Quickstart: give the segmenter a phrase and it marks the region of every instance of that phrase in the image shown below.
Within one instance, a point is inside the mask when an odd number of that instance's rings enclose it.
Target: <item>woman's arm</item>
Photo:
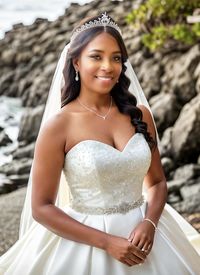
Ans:
[[[158,222],[167,199],[167,187],[166,180],[162,166],[159,151],[157,145],[156,148],[153,148],[152,153],[152,158],[150,166],[147,174],[144,179],[144,183],[147,188],[147,192],[148,198],[147,197],[148,205],[148,206],[145,217],[150,219],[157,225]],[[143,114],[143,121],[147,123],[148,127],[148,131],[153,138],[156,139],[156,135],[155,128],[152,118],[152,117],[149,111],[146,107],[140,105],[139,108],[142,110]]]
[[[59,208],[55,206],[55,202],[58,190],[61,173],[63,167],[65,155],[64,152],[66,135],[65,130],[63,125],[67,125],[66,116],[63,120],[62,115],[59,114],[47,122],[39,134],[36,144],[33,164],[32,193],[32,213],[34,219],[59,236],[67,239],[106,250],[111,255],[118,260],[128,265],[131,265],[143,262],[146,256],[138,248],[131,244],[124,238],[117,237],[85,225],[72,218]]]
[[[157,147],[152,149],[152,157],[150,166],[148,171],[144,179],[144,183],[147,188],[147,209],[145,215],[145,219],[149,219],[156,225],[157,225],[167,199],[167,188],[166,179],[163,170],[160,157],[159,151]],[[151,248],[153,244],[153,240],[155,231],[155,229],[151,223],[147,220],[143,220],[132,232],[129,237],[135,245],[144,250],[147,250],[149,254]],[[147,123],[148,128],[146,128],[155,141],[156,137],[156,133],[154,125],[151,114],[148,109],[144,105],[137,106],[142,110],[143,116],[143,121]]]

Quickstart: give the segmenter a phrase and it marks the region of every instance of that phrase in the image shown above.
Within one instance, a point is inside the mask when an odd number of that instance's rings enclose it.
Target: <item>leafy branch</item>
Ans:
[[[200,21],[190,25],[187,21],[187,17],[195,12],[200,7],[199,0],[147,0],[136,9],[132,11],[127,15],[126,19],[129,24],[133,25],[134,28],[142,31],[142,41],[146,47],[153,51],[163,48],[169,48],[173,44],[192,45],[200,40]]]

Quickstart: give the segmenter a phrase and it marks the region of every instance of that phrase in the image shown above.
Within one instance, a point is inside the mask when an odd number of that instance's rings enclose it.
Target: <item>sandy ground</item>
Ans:
[[[8,194],[2,195],[0,197],[0,255],[1,255],[14,243],[15,243],[18,238],[19,228],[20,218],[23,204],[26,192],[26,188],[22,188],[20,189],[15,191]]]

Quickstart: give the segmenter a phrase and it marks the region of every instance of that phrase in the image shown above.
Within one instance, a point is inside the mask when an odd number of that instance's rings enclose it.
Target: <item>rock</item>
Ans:
[[[3,62],[3,64],[13,66],[15,65],[15,60],[16,54],[12,49],[8,49],[4,51],[3,52],[1,55],[1,62]]]
[[[37,76],[33,82],[32,83],[31,87],[23,94],[22,99],[24,104],[28,107],[35,107],[39,105],[45,104],[48,95],[49,87],[50,89],[49,85],[50,85],[45,78],[46,77],[41,76]]]
[[[186,53],[182,55],[180,59],[180,63],[182,63],[182,71],[186,70],[190,71],[193,76],[194,73],[196,68],[199,63],[200,59],[200,45],[198,44],[197,44],[192,47]]]
[[[151,98],[150,103],[151,107],[154,117],[159,132],[162,132],[167,128],[173,125],[177,118],[179,114],[181,107],[177,102],[175,95],[171,94],[165,94],[161,93]]]
[[[0,77],[0,95],[7,95],[9,92],[10,83],[11,83],[14,77],[14,73],[15,72],[11,71],[5,74]]]
[[[124,39],[126,40],[126,44],[127,50],[133,54],[140,50],[142,46],[141,39],[141,37],[139,36],[135,36],[134,38],[131,32],[127,32],[126,34],[125,32]]]
[[[181,199],[180,196],[173,193],[171,194],[169,194],[167,202],[170,204],[176,203],[180,202]]]
[[[160,92],[161,88],[160,77],[162,73],[162,69],[161,65],[152,58],[150,59],[144,60],[141,64],[139,74],[138,72],[138,76],[140,80],[142,83],[143,88],[148,99],[159,92]]]
[[[182,196],[184,200],[188,198],[191,198],[197,194],[200,194],[200,182],[198,183],[193,185],[187,186],[183,186],[180,191],[181,195]]]
[[[195,80],[193,77],[195,69],[200,60],[200,49],[199,45],[195,45],[195,46],[185,53],[177,57],[173,54],[168,58],[164,59],[162,63],[164,67],[165,74],[163,76],[161,80],[163,85],[162,88],[162,92],[168,93],[168,92],[172,93],[176,95],[180,104],[183,105],[188,102],[196,95],[195,84]]]
[[[17,24],[13,24],[13,29],[16,30],[22,29],[24,26],[24,24],[22,23],[15,23]]]
[[[198,94],[200,94],[200,74],[196,82],[196,86],[195,87]]]
[[[31,167],[32,163],[32,159],[23,158],[25,159],[15,160],[11,161],[13,162],[7,163],[5,164],[0,167],[0,173],[6,174],[8,176],[14,175],[18,175],[29,174]],[[11,179],[10,176],[9,179]]]
[[[200,141],[199,137],[200,129],[200,94],[194,98],[187,104],[183,108],[179,116],[174,125],[172,133],[172,150],[174,157],[181,163],[190,162],[196,162],[197,159],[200,153]]]
[[[131,63],[134,69],[136,69],[134,68],[138,66],[144,61],[143,52],[141,51],[140,51],[136,52],[136,53],[132,55],[132,53],[129,57],[130,63]]]
[[[9,156],[13,155],[13,154],[16,150],[18,148],[18,144],[19,143],[15,142],[13,143],[8,146],[4,147],[4,148],[3,152],[5,156]]]
[[[32,53],[29,51],[25,51],[23,52],[18,52],[16,55],[16,62],[19,63],[29,62],[32,57]]]
[[[24,174],[22,175],[11,175],[7,177],[13,182],[13,183],[17,185],[17,187],[23,186],[27,185],[29,177],[29,174]]]
[[[200,232],[200,213],[195,212],[195,213],[187,215],[189,214],[186,213],[183,215],[186,220],[191,224],[192,224],[195,229],[199,232]]]
[[[183,166],[182,166],[177,169],[176,170],[174,174],[173,180],[182,179],[182,177],[185,181],[186,182],[191,179],[194,179],[199,177],[200,175],[200,165],[196,164],[187,164]]]
[[[58,29],[50,29],[46,30],[40,38],[38,42],[38,44],[41,44],[50,39],[53,37],[56,37],[58,31],[56,30]]]
[[[54,72],[56,67],[56,63],[54,62],[50,64],[44,68],[44,73],[45,77],[49,78],[50,76],[52,78]]]
[[[44,110],[44,105],[41,105],[33,109],[31,108],[30,107],[22,117],[20,127],[18,136],[18,140],[19,142],[25,140],[27,145],[28,144],[36,140],[36,138],[38,134],[41,122],[42,117]]]
[[[26,67],[21,68],[17,69],[16,70],[15,75],[15,79],[16,81],[20,81],[24,80],[22,81],[27,81],[27,83],[29,79],[24,78],[29,74],[30,70],[29,71],[29,66]],[[34,57],[33,58],[34,60]]]
[[[170,157],[168,158],[172,157],[171,154],[171,139],[173,127],[170,127],[166,129],[163,134],[160,144],[160,153],[162,157]]]
[[[173,170],[175,165],[172,159],[165,157],[161,159],[161,161],[165,174],[165,175],[169,175],[169,173]]]
[[[29,158],[33,158],[34,154],[35,142],[32,143],[27,145],[23,147],[18,147],[13,154],[13,159]]]
[[[183,178],[179,178],[181,179],[167,181],[168,192],[170,193],[174,192],[175,193],[179,193],[181,186],[182,188],[185,184],[185,179]]]
[[[0,195],[5,194],[12,192],[17,189],[18,189],[18,186],[13,182],[9,179],[8,179],[1,185],[0,186]]]
[[[0,146],[5,146],[10,143],[12,143],[12,141],[9,137],[5,132],[6,131],[1,131],[0,134]]]
[[[27,90],[32,84],[32,82],[29,78],[29,80],[25,79],[21,79],[20,81],[19,79],[18,88],[18,96],[21,97],[24,95]]]
[[[54,54],[53,53],[49,53],[44,57],[45,59],[45,64],[49,64],[47,65],[51,64],[50,65],[54,62],[56,62],[56,59]]]
[[[178,98],[179,102],[183,104],[184,104],[190,101],[196,94],[195,86],[195,82],[191,80],[191,75],[189,72],[185,71],[177,80],[174,80],[173,87],[174,92]]]
[[[7,93],[7,96],[10,97],[16,97],[14,96],[18,94],[18,86],[17,82],[15,82],[9,85],[9,89]]]
[[[200,61],[196,68],[194,72],[194,79],[197,79],[200,75]]]
[[[181,202],[175,203],[171,205],[180,213],[187,213],[192,214],[190,213],[200,212],[200,198],[199,194],[195,194],[195,195],[188,198]]]
[[[8,193],[17,189],[17,186],[7,177],[3,174],[0,174],[0,195],[3,194]]]

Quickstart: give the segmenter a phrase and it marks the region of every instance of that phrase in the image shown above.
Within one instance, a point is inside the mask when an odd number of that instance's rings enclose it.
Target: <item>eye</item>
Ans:
[[[122,59],[121,56],[114,56],[114,60],[118,62],[121,62]]]
[[[96,59],[96,60],[100,60],[100,56],[98,55],[92,55],[89,57]]]

